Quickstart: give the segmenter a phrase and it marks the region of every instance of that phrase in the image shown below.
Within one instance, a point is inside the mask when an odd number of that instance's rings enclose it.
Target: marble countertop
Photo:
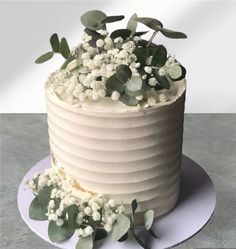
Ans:
[[[179,249],[206,248],[236,248],[236,150],[236,114],[186,114],[185,119],[184,140],[183,153],[195,161],[205,169],[214,182],[217,194],[217,203],[215,211],[211,219],[205,227],[195,236],[175,248]],[[37,162],[49,154],[49,149],[46,116],[45,114],[0,114],[0,166],[1,164],[0,173],[1,180],[0,203],[1,211],[0,216],[1,220],[0,227],[1,238],[0,243],[0,248],[5,249],[29,249],[33,248],[40,249],[51,249],[55,248],[37,237],[34,233],[30,231],[26,224],[22,221],[17,208],[16,198],[19,184],[25,173]]]

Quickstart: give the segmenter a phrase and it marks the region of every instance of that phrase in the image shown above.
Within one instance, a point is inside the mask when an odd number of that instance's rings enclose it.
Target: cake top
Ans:
[[[159,20],[147,17],[138,17],[135,13],[129,20],[125,29],[119,29],[109,33],[107,27],[110,23],[119,21],[125,18],[123,15],[117,16],[107,16],[104,12],[97,10],[93,10],[87,12],[81,16],[81,22],[85,27],[82,42],[72,49],[69,48],[67,41],[64,37],[59,40],[58,34],[53,34],[50,39],[52,51],[41,56],[34,62],[42,63],[52,58],[54,54],[59,53],[66,59],[60,68],[49,76],[46,86],[49,91],[53,93],[61,100],[71,105],[90,106],[90,103],[96,102],[98,103],[119,102],[119,105],[138,107],[147,107],[159,105],[163,103],[173,102],[173,98],[177,99],[182,94],[185,87],[184,80],[186,72],[185,68],[172,56],[168,54],[164,46],[153,43],[153,39],[159,33],[169,38],[186,38],[187,36],[183,33],[164,28],[162,23]],[[137,24],[140,23],[145,24],[150,31],[137,31]],[[141,37],[147,34],[151,32],[150,38],[146,40]]]

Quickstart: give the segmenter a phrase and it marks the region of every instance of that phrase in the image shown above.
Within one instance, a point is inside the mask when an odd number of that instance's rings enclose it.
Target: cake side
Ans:
[[[99,112],[99,115],[93,115],[87,110],[85,111],[81,108],[70,108],[70,105],[64,106],[50,94],[47,94],[48,121],[51,150],[55,159],[55,164],[63,169],[63,176],[64,188],[71,191],[74,196],[81,197],[81,189],[94,193],[101,193],[108,197],[113,199],[118,203],[129,204],[133,199],[137,199],[139,206],[137,213],[141,215],[144,212],[149,209],[154,209],[156,218],[170,211],[175,204],[179,195],[180,173],[182,150],[183,116],[184,112],[185,90],[180,97],[173,103],[155,107],[151,109],[130,111],[124,115],[119,115],[119,113]]]

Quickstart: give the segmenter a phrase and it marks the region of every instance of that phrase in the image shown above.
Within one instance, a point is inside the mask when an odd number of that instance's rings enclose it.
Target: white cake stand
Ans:
[[[190,238],[200,230],[209,220],[214,210],[216,202],[216,195],[212,181],[205,171],[195,162],[186,156],[183,156],[182,171],[182,178],[181,195],[175,208],[167,215],[157,220],[154,224],[154,229],[157,233],[160,239],[152,239],[149,235],[140,233],[139,236],[149,242],[149,246],[153,249],[162,249],[174,246]],[[22,218],[30,228],[34,232],[40,237],[50,243],[59,248],[68,249],[74,249],[79,238],[75,235],[70,239],[62,243],[54,243],[49,240],[47,232],[48,221],[38,221],[30,219],[28,212],[30,204],[34,196],[29,188],[26,184],[26,181],[32,178],[34,173],[38,172],[42,172],[47,168],[51,167],[49,157],[48,156],[36,164],[27,172],[19,186],[18,195],[18,207]],[[96,248],[105,249],[135,249],[140,248],[138,244],[129,238],[126,242],[122,243],[115,242],[107,238]]]

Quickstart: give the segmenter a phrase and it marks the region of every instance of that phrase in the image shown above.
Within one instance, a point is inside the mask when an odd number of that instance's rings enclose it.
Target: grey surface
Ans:
[[[207,225],[195,236],[175,248],[181,249],[204,248],[236,248],[236,187],[236,114],[186,114],[185,119],[184,144],[184,154],[194,160],[206,170],[214,182],[217,194],[217,204],[213,216]],[[37,162],[48,154],[49,150],[46,118],[46,114],[2,114],[0,117],[1,132],[0,136],[1,142],[0,154],[1,172],[1,228],[1,240],[0,244],[2,249],[29,249],[33,248],[40,249],[50,249],[55,248],[42,240],[32,233],[21,219],[17,207],[16,198],[19,183],[26,172]]]

